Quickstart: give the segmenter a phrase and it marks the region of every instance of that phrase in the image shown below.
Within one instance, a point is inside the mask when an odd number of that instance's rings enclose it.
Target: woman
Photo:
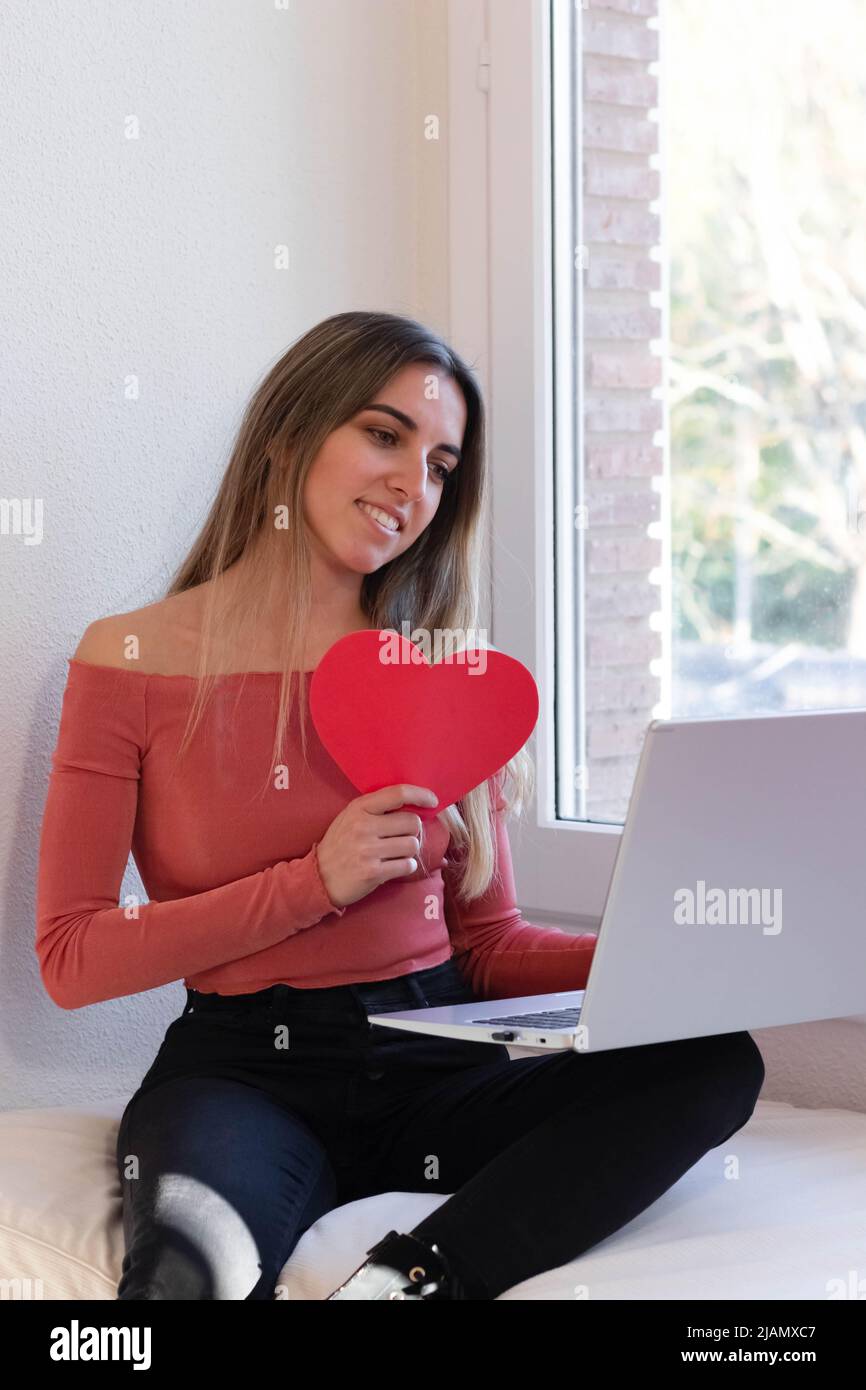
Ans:
[[[488,503],[483,403],[470,368],[439,338],[409,318],[355,311],[328,318],[297,341],[257,386],[203,531],[161,602],[90,624],[70,663],[40,846],[37,949],[44,986],[58,1005],[71,1009],[184,980],[188,1000],[123,1114],[117,1144],[126,1249],[118,1299],[273,1299],[279,1273],[304,1231],[333,1206],[391,1189],[450,1195],[410,1232],[389,1231],[331,1299],[492,1299],[524,1279],[573,1259],[637,1215],[750,1118],[765,1071],[748,1032],[620,1050],[511,1059],[504,1047],[410,1034],[369,1024],[367,1013],[585,987],[595,938],[524,923],[516,904],[505,818],[531,786],[527,752],[427,825],[404,805],[437,804],[436,789],[400,785],[359,797],[307,725],[308,675],[342,635],[366,628],[458,633],[476,630],[481,547]],[[116,906],[130,847],[150,897]]]

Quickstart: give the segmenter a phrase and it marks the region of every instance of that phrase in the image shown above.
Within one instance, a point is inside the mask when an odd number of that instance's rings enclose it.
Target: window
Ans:
[[[692,0],[664,0],[669,195],[672,609],[671,706],[676,716],[741,715],[866,705],[866,358],[866,243],[859,201],[865,167],[861,134],[866,106],[862,59],[866,16],[861,0],[827,0],[819,14],[803,0],[786,3],[783,25],[771,6],[728,0],[723,13]]]
[[[479,359],[491,408],[493,499],[491,626],[494,642],[531,666],[541,690],[541,717],[531,745],[538,770],[537,801],[510,835],[525,913],[579,927],[600,917],[647,723],[653,718],[724,716],[866,705],[866,437],[864,232],[858,206],[864,85],[859,71],[866,12],[858,0],[826,0],[817,29],[807,0],[791,0],[781,25],[772,8],[735,0],[716,8],[697,0],[469,0],[451,0],[452,31],[480,36],[475,62],[460,58],[465,99],[451,130],[452,202],[466,215],[470,189],[485,230],[483,257],[453,221],[452,269],[476,302],[458,307],[462,338],[486,343]]]

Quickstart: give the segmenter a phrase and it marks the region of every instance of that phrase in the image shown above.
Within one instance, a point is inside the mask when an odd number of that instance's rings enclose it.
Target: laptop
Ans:
[[[648,725],[599,929],[586,989],[366,1016],[380,1026],[506,1046],[512,1057],[564,1050],[597,1051],[866,1013],[866,709],[727,718],[655,721]]]

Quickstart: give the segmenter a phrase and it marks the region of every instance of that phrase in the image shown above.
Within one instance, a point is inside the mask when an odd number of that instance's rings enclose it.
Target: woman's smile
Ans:
[[[393,518],[389,518],[387,525],[384,519],[387,514],[380,509],[373,507],[369,504],[358,500],[355,504],[377,530],[390,536],[398,533],[400,528]]]

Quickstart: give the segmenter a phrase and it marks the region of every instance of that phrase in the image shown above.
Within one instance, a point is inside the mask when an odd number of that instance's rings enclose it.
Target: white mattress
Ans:
[[[505,1299],[824,1299],[846,1296],[851,1270],[862,1270],[866,1227],[866,1113],[839,1109],[803,1109],[781,1102],[761,1100],[750,1122],[717,1151],[711,1151],[651,1208],[577,1260],[527,1280],[499,1296]],[[119,1182],[113,1165],[116,1126],[124,1101],[98,1105],[0,1113],[0,1278],[42,1281],[27,1297],[114,1300],[123,1252]],[[409,1230],[448,1198],[427,1193],[390,1193],[362,1200],[329,1212],[304,1235],[282,1273],[277,1296],[291,1300],[322,1299],[364,1260],[366,1250],[390,1229]],[[580,1155],[564,1156],[580,1182]]]

